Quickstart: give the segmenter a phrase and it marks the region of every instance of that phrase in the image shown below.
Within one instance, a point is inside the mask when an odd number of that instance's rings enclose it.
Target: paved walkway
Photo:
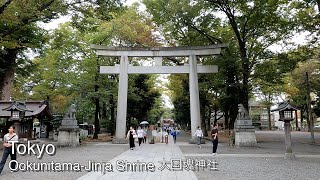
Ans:
[[[162,143],[150,144],[143,144],[139,147],[137,147],[133,150],[128,150],[125,152],[109,161],[113,167],[113,171],[104,173],[99,171],[97,172],[92,171],[83,176],[78,179],[81,180],[91,180],[95,179],[104,180],[110,179],[115,180],[136,180],[148,179],[157,180],[167,179],[174,180],[198,180],[193,171],[188,171],[183,169],[179,170],[176,165],[174,162],[177,160],[185,161],[186,159],[178,146],[178,145],[172,143],[173,141],[172,136],[169,136],[169,143],[167,144]],[[138,162],[143,163],[151,163],[155,166],[154,171],[147,171],[142,165],[139,173],[139,169],[133,170],[131,169],[134,162]],[[125,163],[127,160],[127,168],[125,172],[121,172],[123,169],[123,164],[117,165],[117,162]],[[175,172],[172,168],[173,166],[176,168]],[[137,142],[135,146],[138,146]]]

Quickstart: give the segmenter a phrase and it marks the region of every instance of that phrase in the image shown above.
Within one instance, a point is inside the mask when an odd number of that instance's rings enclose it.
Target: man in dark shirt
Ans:
[[[215,155],[216,155],[216,151],[218,146],[218,126],[219,125],[215,124],[211,132],[212,141],[213,145],[213,150],[212,154]]]

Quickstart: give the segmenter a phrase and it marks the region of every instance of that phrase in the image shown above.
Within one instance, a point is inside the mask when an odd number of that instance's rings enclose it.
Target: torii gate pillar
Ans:
[[[191,135],[193,136],[196,131],[198,126],[201,126],[200,109],[200,103],[199,92],[198,81],[197,62],[196,56],[194,55],[190,55],[189,60],[190,73],[189,74],[189,84],[190,102],[190,106],[191,126]]]

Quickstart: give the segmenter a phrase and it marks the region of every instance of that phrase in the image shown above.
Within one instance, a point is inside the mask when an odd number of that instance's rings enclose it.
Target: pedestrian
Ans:
[[[15,132],[14,134],[15,126],[11,125],[8,130],[10,132],[5,135],[3,140],[4,142],[3,147],[4,145],[4,150],[1,162],[0,163],[0,173],[1,173],[5,165],[7,159],[10,153],[10,156],[11,160],[16,160],[16,147],[12,147],[13,143],[14,142],[18,142],[18,136]],[[11,162],[10,165],[11,172],[13,172],[13,169],[16,169],[16,162]]]
[[[145,127],[143,130],[143,143],[146,143],[147,137],[147,131]]]
[[[171,134],[173,137],[174,143],[176,143],[176,140],[177,132],[175,128],[173,130],[172,128]]]
[[[140,126],[139,125],[137,132],[139,146],[140,146],[143,139],[143,135],[144,131],[142,130]]]
[[[127,134],[127,137],[129,140],[130,151],[131,149],[132,151],[135,146],[135,142],[134,142],[137,137],[136,133],[132,126],[131,125],[130,129]]]
[[[211,132],[212,141],[213,145],[213,149],[212,154],[215,155],[216,155],[216,151],[218,146],[218,125],[216,124],[215,123],[214,127]]]
[[[198,128],[195,133],[194,136],[198,137],[197,138],[197,144],[199,147],[200,149],[201,147],[201,138],[203,137],[203,133],[200,127],[198,125]]]

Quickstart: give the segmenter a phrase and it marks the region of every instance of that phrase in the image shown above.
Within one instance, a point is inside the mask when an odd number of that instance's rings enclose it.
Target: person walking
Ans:
[[[127,134],[127,137],[129,140],[130,151],[131,149],[132,151],[135,146],[135,142],[134,142],[137,137],[136,133],[132,126],[131,125],[130,129]]]
[[[215,155],[216,155],[216,151],[218,146],[218,125],[216,125],[218,124],[214,125],[214,127],[211,132],[212,141],[213,145],[213,149],[212,154]]]
[[[137,132],[138,141],[139,145],[140,146],[143,139],[143,136],[144,132],[139,125]]]
[[[198,137],[197,138],[197,144],[199,147],[200,149],[201,147],[201,138],[203,137],[203,133],[201,128],[198,126],[198,128],[195,133],[194,136]]]
[[[143,130],[143,143],[147,143],[147,129],[145,127]]]
[[[173,137],[174,143],[176,143],[176,140],[177,132],[175,128],[173,128],[171,132],[171,133]]]
[[[7,159],[10,154],[11,161],[12,160],[16,160],[16,156],[17,152],[16,151],[16,147],[12,147],[13,143],[12,143],[13,141],[18,142],[18,136],[15,132],[14,134],[15,126],[11,125],[8,130],[10,132],[5,135],[4,136],[4,145],[3,143],[4,149],[2,159],[0,163],[0,175],[5,165]],[[13,172],[13,170],[11,169],[16,169],[16,162],[11,162],[10,165],[11,172]]]

